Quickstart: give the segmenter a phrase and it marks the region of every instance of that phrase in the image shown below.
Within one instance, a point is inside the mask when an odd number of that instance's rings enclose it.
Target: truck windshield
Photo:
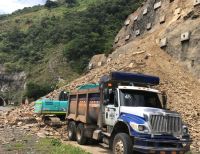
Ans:
[[[120,92],[120,94],[121,106],[125,106],[142,107],[149,107],[158,108],[162,108],[162,104],[159,98],[157,93],[145,91],[129,90],[125,89],[121,89]]]

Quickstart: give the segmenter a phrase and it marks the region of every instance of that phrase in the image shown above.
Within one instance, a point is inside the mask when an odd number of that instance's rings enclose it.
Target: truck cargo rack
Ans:
[[[154,86],[159,85],[160,81],[159,77],[147,75],[135,73],[119,72],[111,72],[110,75],[106,75],[102,77],[101,76],[100,83],[112,82],[121,83],[123,86],[123,84],[127,84],[131,85],[131,84],[143,86]]]

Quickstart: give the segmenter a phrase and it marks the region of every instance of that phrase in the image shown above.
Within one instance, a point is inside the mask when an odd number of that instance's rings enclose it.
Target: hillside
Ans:
[[[13,73],[22,73],[26,75],[24,84],[29,82],[37,84],[49,85],[52,87],[56,87],[64,84],[63,79],[67,83],[85,71],[90,58],[95,54],[109,52],[112,48],[112,44],[115,36],[122,25],[126,17],[140,6],[142,1],[128,0],[103,0],[99,1],[95,0],[78,0],[68,4],[61,0],[44,6],[37,6],[17,11],[10,15],[4,15],[0,16],[0,62],[4,76],[8,76]],[[5,91],[4,86],[0,86],[1,91]],[[20,85],[20,89],[23,90],[24,85]],[[16,87],[11,90],[15,91]],[[8,90],[10,88],[6,86]]]
[[[118,71],[137,72],[155,75],[159,76],[161,80],[161,85],[156,88],[166,91],[168,95],[168,107],[172,110],[180,112],[184,120],[189,127],[193,141],[191,148],[195,152],[200,151],[199,147],[200,129],[200,94],[199,96],[200,87],[198,71],[193,74],[192,68],[184,67],[191,55],[199,53],[199,44],[194,42],[199,41],[199,24],[200,22],[198,6],[179,0],[169,2],[169,1],[163,2],[155,11],[154,8],[155,1],[151,0],[148,0],[144,5],[126,19],[125,25],[121,29],[116,37],[116,43],[114,52],[107,57],[103,55],[97,55],[93,57],[90,63],[91,69],[87,74],[65,86],[49,94],[48,97],[56,99],[60,91],[66,89],[73,89],[78,85],[90,82],[98,82],[101,76],[110,72],[111,71]],[[178,55],[182,55],[182,51],[179,50],[180,46],[185,44],[189,44],[187,53],[191,51],[191,54],[186,54],[184,61],[177,58]],[[189,40],[187,39],[181,43],[181,34],[185,32],[190,31],[191,35]],[[153,15],[150,13],[151,19],[148,17],[144,17],[143,12],[146,6],[148,6],[148,13],[153,12]],[[163,13],[166,13],[166,18],[165,22],[161,24],[159,18]],[[147,25],[150,19],[153,26],[152,26],[150,31],[146,30],[146,23]],[[194,20],[191,15],[187,20],[185,16],[192,11],[196,17]],[[138,23],[137,31],[140,27],[140,35],[136,34],[133,29]],[[164,41],[161,40],[167,36],[168,41]],[[134,16],[138,16],[137,21],[134,21]],[[195,69],[198,70],[198,61],[195,61],[197,64]],[[173,13],[177,12],[177,8],[180,8],[180,13]],[[130,19],[130,22],[126,21]],[[198,60],[198,55],[196,57]],[[168,52],[170,48],[170,52]]]

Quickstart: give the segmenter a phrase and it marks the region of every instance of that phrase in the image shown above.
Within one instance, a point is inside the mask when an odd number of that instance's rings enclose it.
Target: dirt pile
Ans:
[[[20,123],[24,122],[25,123],[29,124],[34,123],[36,123],[36,119],[33,113],[34,108],[33,107],[34,103],[32,103],[28,105],[22,105],[19,107],[13,110],[9,111],[5,113],[6,118],[5,123],[6,124],[14,125]]]
[[[34,135],[35,134],[39,137],[53,137],[60,138],[64,140],[67,140],[66,127],[66,125],[62,125],[53,127],[46,125],[43,121],[41,116],[34,114],[34,110],[33,105],[34,107],[34,102],[29,105],[22,105],[12,110],[5,112],[1,113],[0,118],[0,128],[3,128],[10,127],[14,129],[15,128],[20,128],[25,131],[29,132]]]

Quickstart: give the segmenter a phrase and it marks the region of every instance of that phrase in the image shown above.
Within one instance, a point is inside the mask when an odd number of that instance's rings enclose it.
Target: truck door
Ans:
[[[109,104],[105,106],[105,124],[110,126],[114,126],[114,125],[117,120],[119,116],[119,112],[118,99],[118,93],[116,89],[114,92],[110,93],[109,100]]]

